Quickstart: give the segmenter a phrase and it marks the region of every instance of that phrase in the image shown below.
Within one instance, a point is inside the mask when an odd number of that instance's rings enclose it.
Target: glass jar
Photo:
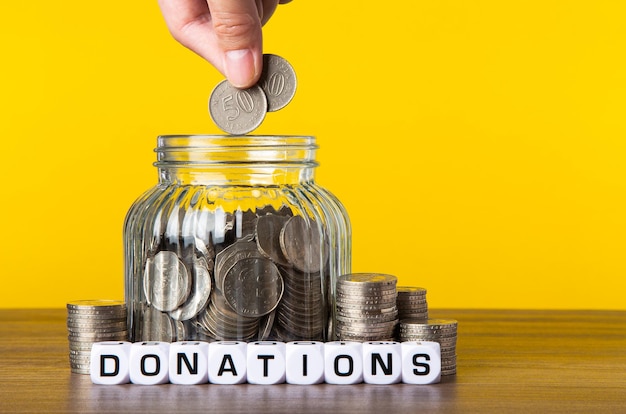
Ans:
[[[337,276],[351,272],[351,233],[348,215],[338,199],[314,181],[316,143],[314,137],[298,136],[159,136],[156,150],[159,183],[136,200],[127,214],[124,227],[125,261],[125,294],[129,312],[130,341],[231,340],[330,340],[335,338],[333,330],[334,288]]]

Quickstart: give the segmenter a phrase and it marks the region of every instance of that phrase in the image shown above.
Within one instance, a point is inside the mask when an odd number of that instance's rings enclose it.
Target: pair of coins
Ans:
[[[127,318],[127,309],[124,302],[108,300],[81,300],[67,303],[67,323],[69,346],[69,355],[71,372],[82,374],[89,374],[91,348],[93,343],[104,341],[128,341]]]
[[[397,278],[392,275],[369,273],[344,274],[338,278],[336,289],[336,307],[335,311],[336,329],[336,334],[339,340],[364,341],[394,340],[394,333],[398,320],[398,312],[396,304],[397,290],[396,292]]]
[[[428,319],[428,306],[426,296],[427,290],[421,287],[403,286],[397,286],[397,301],[398,315],[400,320],[405,319],[424,320],[424,321]]]
[[[219,83],[212,92],[209,98],[209,113],[215,124],[224,131],[233,135],[245,135],[260,126],[264,119],[267,112],[277,111],[285,107],[292,99],[295,94],[297,83],[295,72],[292,66],[282,57],[272,54],[263,54],[263,71],[257,84],[247,89],[240,89],[233,86],[226,80]]]
[[[458,322],[456,320],[440,319],[430,319],[426,321],[411,319],[402,319],[399,325],[399,340],[403,342],[406,341],[430,341],[439,342],[441,349],[441,375],[452,375],[456,374],[456,353],[457,331]]]

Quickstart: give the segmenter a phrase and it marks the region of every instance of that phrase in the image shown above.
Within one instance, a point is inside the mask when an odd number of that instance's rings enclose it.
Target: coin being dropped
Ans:
[[[259,85],[255,85],[247,89],[239,89],[233,86],[225,79],[217,85],[212,92],[209,98],[209,112],[211,117],[217,126],[224,131],[230,134],[237,135],[245,135],[260,126],[264,119],[267,111],[267,99],[263,90]]]
[[[293,98],[295,94],[297,83],[295,71],[289,62],[280,56],[272,54],[263,54],[263,68],[261,76],[258,83],[263,89],[266,95],[268,104],[268,111],[271,112],[284,108]]]

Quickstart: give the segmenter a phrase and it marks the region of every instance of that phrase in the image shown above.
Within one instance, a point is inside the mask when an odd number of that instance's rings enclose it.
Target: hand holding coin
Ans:
[[[287,3],[291,0],[159,0],[159,4],[167,25],[174,38],[187,47],[208,61],[223,74],[237,88],[249,88],[257,82],[261,74],[262,66],[262,27],[273,14],[278,4]]]

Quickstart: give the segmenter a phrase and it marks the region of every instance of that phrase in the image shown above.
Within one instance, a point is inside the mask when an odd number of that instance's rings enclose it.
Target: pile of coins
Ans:
[[[393,340],[396,326],[398,322],[398,312],[396,304],[396,290],[397,278],[391,275],[371,273],[358,273],[339,276],[336,287],[336,334],[339,340],[362,341]]]
[[[327,288],[321,274],[328,264],[329,247],[316,221],[311,218],[293,214],[290,208],[284,205],[277,209],[269,206],[226,215],[224,236],[218,244],[213,237],[207,243],[199,238],[183,239],[173,242],[164,235],[160,235],[161,241],[155,250],[149,252],[141,284],[144,298],[135,321],[134,340],[208,340],[259,340],[272,339],[284,341],[301,339],[320,340],[324,338],[329,312],[325,299]]]
[[[399,329],[399,340],[403,342],[406,341],[430,341],[439,342],[441,349],[441,375],[452,375],[456,374],[456,351],[457,329],[458,322],[456,320],[438,319],[430,319],[426,321],[409,319],[400,320]]]
[[[127,310],[124,302],[107,300],[82,300],[67,303],[67,322],[69,345],[69,356],[71,371],[80,374],[89,374],[91,346],[94,342],[109,341],[128,341],[127,320]]]
[[[225,132],[235,135],[244,135],[252,131],[261,125],[267,112],[273,112],[283,108],[291,101],[295,93],[297,83],[294,69],[284,58],[271,54],[263,54],[263,71],[257,84],[247,89],[239,89],[233,86],[226,80],[219,83],[212,92],[209,98],[209,113],[215,124]]]
[[[424,321],[428,319],[428,306],[426,298],[427,290],[421,287],[399,286],[397,288],[397,301],[398,315],[400,320],[405,319],[424,320]]]

